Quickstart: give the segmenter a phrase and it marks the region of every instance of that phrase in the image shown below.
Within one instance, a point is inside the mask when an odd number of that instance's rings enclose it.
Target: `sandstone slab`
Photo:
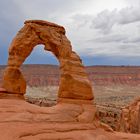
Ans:
[[[126,134],[125,133],[111,132],[108,131],[103,129],[100,124],[96,119],[93,105],[84,105],[60,103],[55,106],[51,107],[41,107],[31,104],[28,103],[23,100],[11,99],[0,99],[0,140],[125,140],[123,139],[131,140],[138,140],[140,139],[140,135]]]

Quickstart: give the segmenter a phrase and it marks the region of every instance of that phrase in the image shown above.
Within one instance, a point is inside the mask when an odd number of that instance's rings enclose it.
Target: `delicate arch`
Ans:
[[[13,40],[9,49],[9,53],[8,64],[7,68],[5,70],[3,80],[3,86],[7,91],[9,93],[24,95],[26,91],[26,83],[22,74],[20,70],[20,67],[28,56],[29,56],[33,49],[36,45],[41,44],[45,45],[44,50],[47,50],[52,52],[58,60],[60,64],[60,73],[61,71],[60,84],[58,94],[59,98],[75,99],[86,100],[92,100],[93,96],[92,87],[89,80],[84,67],[80,58],[73,50],[72,52],[72,47],[70,42],[65,35],[65,28],[56,24],[45,21],[37,20],[28,20],[30,21],[25,21],[25,24],[23,28],[18,32],[16,36]]]

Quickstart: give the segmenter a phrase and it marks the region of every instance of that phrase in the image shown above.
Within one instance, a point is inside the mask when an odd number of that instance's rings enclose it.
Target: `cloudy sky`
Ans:
[[[73,46],[73,50],[77,52],[81,57],[85,65],[140,65],[140,4],[140,0],[0,0],[0,64],[6,64],[7,59],[8,55],[7,51],[9,46],[12,39],[16,34],[18,30],[22,27],[25,20],[30,19],[38,19],[47,20],[62,25],[66,28],[68,38],[70,39]],[[29,57],[24,63],[56,64],[57,60],[52,55],[50,52],[44,52],[42,46],[37,46]]]

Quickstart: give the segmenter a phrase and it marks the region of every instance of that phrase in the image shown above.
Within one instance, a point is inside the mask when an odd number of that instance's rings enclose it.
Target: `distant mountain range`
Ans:
[[[87,65],[86,70],[93,85],[100,85],[104,86],[113,85],[125,85],[136,86],[140,85],[140,66],[88,66]],[[59,79],[60,75],[59,66],[55,65],[50,65],[34,64],[30,64],[28,65],[23,65],[21,68],[28,85],[31,86],[42,86],[59,85]],[[0,65],[0,83],[2,83],[2,76],[5,66]]]

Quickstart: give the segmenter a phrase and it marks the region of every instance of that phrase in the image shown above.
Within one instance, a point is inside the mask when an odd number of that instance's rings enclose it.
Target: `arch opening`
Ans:
[[[59,65],[59,61],[58,60],[51,51],[44,50],[44,48],[45,46],[41,44],[40,45],[36,45],[33,49],[33,51],[31,53],[26,59],[23,64],[25,65],[30,64],[42,64],[55,65]]]
[[[38,45],[34,47],[34,48],[30,55],[30,56],[27,57],[21,68],[23,75],[24,75],[27,86],[26,87],[26,94],[24,95],[26,99],[28,102],[42,106],[51,106],[56,104],[58,91],[60,76],[60,71],[58,65],[59,62],[52,52],[45,50],[44,52],[44,45]],[[29,64],[31,65],[28,65]]]
[[[8,93],[13,94],[17,94],[22,96],[25,94],[26,90],[26,82],[20,70],[20,66],[24,63],[25,59],[30,55],[36,45],[42,44],[45,45],[44,50],[50,51],[55,55],[58,60],[60,64],[60,83],[59,87],[58,96],[59,101],[65,100],[67,99],[74,100],[72,99],[79,100],[93,100],[93,94],[92,87],[87,75],[84,67],[80,58],[72,49],[71,43],[70,42],[65,35],[65,28],[56,24],[45,21],[35,20],[29,20],[31,21],[26,21],[24,27],[21,29],[13,40],[9,49],[9,53],[8,64],[7,68],[5,70],[3,80],[3,86],[7,91]]]

